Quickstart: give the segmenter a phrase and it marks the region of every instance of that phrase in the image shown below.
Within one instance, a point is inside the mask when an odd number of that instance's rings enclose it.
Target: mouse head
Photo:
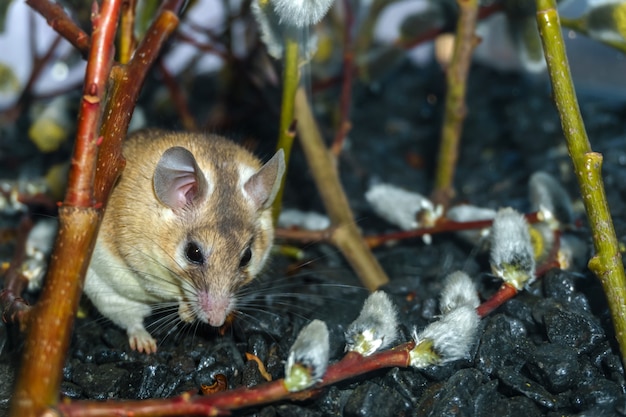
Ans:
[[[184,229],[185,233],[183,240],[177,243],[173,257],[176,262],[176,271],[179,276],[183,295],[179,312],[182,319],[189,321],[199,319],[214,326],[220,326],[234,306],[234,292],[243,285],[253,279],[266,261],[273,238],[271,206],[278,191],[285,168],[283,151],[279,150],[267,163],[262,166],[244,150],[237,147],[234,156],[225,151],[223,157],[215,156],[206,161],[202,158],[197,159],[189,149],[178,145],[165,150],[156,166],[153,177],[153,189],[159,203],[169,209],[174,219],[171,226]]]

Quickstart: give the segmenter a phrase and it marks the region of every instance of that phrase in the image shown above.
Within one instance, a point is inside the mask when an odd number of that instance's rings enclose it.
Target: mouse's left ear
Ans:
[[[245,182],[244,187],[245,191],[254,203],[257,209],[266,209],[271,206],[281,185],[281,181],[285,171],[284,151],[280,148],[273,157],[251,177]]]
[[[153,185],[156,196],[161,203],[173,209],[180,209],[195,202],[204,197],[207,189],[206,179],[198,166],[194,156],[190,151],[182,147],[172,147],[165,151],[158,162],[156,166],[153,178]]]

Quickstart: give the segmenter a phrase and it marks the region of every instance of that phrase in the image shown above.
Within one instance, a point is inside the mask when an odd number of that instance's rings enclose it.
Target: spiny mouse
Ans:
[[[185,322],[201,321],[216,327],[221,326],[236,304],[235,293],[258,274],[266,262],[273,239],[271,208],[285,170],[284,155],[280,149],[265,165],[242,147],[220,136],[148,130],[131,135],[125,142],[123,152],[126,159],[126,167],[110,196],[87,275],[84,291],[98,310],[116,324],[126,330],[131,348],[143,352],[156,352],[156,342],[144,326],[144,319],[156,308],[175,305],[180,319]]]

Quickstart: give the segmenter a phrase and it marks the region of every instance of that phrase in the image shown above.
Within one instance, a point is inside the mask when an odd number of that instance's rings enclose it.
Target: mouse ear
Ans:
[[[190,151],[182,147],[172,147],[164,152],[156,166],[153,178],[153,185],[156,196],[161,203],[173,209],[180,209],[194,202],[203,197],[206,190],[206,181],[203,174],[199,168],[193,155]]]
[[[259,209],[267,209],[273,202],[280,187],[281,182],[285,169],[284,152],[280,148],[273,157],[250,178],[244,185],[244,189],[255,205]]]

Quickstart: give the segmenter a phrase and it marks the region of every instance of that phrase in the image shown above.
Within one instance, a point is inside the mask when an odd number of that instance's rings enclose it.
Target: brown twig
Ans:
[[[327,212],[335,229],[332,235],[331,242],[340,249],[359,277],[364,286],[373,291],[388,282],[388,278],[382,268],[365,243],[362,236],[355,223],[353,215],[344,192],[331,154],[326,148],[309,105],[306,93],[300,88],[296,91],[295,112],[298,123],[297,128],[302,147],[318,191],[321,196]]]
[[[451,232],[467,230],[481,229],[491,227],[493,220],[483,220],[463,222],[452,221],[445,218],[440,218],[433,227],[421,228],[413,230],[393,232],[381,235],[366,236],[365,239],[370,248],[374,248],[388,242],[414,238],[446,232]],[[540,221],[537,211],[525,215],[527,222],[532,224]]]
[[[32,51],[32,67],[30,75],[15,104],[4,112],[5,115],[9,121],[15,121],[29,104],[33,96],[33,87],[41,75],[43,70],[59,45],[62,38],[58,35],[50,45],[47,51],[42,55],[38,57],[36,50],[36,45],[32,44],[31,47]],[[35,27],[30,30],[35,33]]]
[[[79,28],[66,13],[60,4],[51,2],[48,0],[26,0],[26,3],[44,17],[49,25],[66,40],[68,41],[86,58],[88,57],[91,41],[89,35]]]
[[[19,272],[26,258],[26,247],[28,236],[33,226],[32,219],[27,215],[23,216],[17,229],[17,233],[15,241],[15,250],[8,268],[5,272],[3,278],[4,288],[0,293],[0,304],[2,307],[2,319],[6,322],[18,322],[22,328],[26,325],[31,308],[21,296],[22,293],[27,284],[27,279]]]
[[[161,11],[147,32],[128,65],[123,67],[114,67],[111,76],[113,83],[105,111],[105,115],[100,132],[104,140],[102,144],[98,160],[98,168],[99,174],[95,179],[94,189],[96,201],[104,205],[111,190],[123,168],[124,162],[121,150],[121,145],[131,119],[134,106],[144,81],[147,70],[156,59],[164,43],[178,25],[178,19],[177,14],[185,0],[166,0],[161,7]]]
[[[189,108],[187,99],[178,82],[164,64],[161,59],[158,64],[158,68],[164,83],[169,92],[175,108],[179,115],[183,128],[189,131],[199,131],[198,126]]]
[[[344,48],[342,78],[342,85],[339,109],[339,122],[333,143],[331,147],[331,151],[336,157],[340,154],[347,136],[351,128],[350,117],[350,110],[352,94],[352,81],[355,67],[354,62],[354,49],[352,32],[354,24],[354,14],[351,5],[351,0],[344,0],[343,2],[346,16],[344,22]]]
[[[466,86],[473,50],[478,43],[478,39],[475,34],[475,30],[478,13],[478,0],[457,0],[460,10],[455,40],[455,45],[452,60],[446,74],[447,82],[447,88],[445,110],[435,182],[435,188],[432,195],[432,202],[447,207],[454,194],[454,176],[458,154],[458,149],[462,131],[463,122],[467,113],[465,101]]]
[[[136,46],[136,39],[134,33],[136,12],[137,0],[124,0],[122,4],[121,16],[120,23],[119,44],[118,61],[122,64],[126,64],[130,61],[132,54]]]

